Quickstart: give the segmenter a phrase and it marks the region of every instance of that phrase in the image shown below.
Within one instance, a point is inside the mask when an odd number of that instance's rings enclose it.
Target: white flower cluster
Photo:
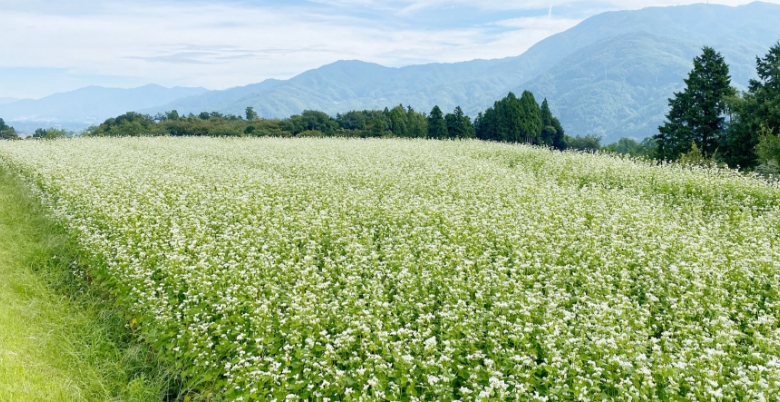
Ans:
[[[145,138],[13,142],[0,144],[0,163],[21,171],[39,186],[46,203],[78,236],[95,261],[88,269],[97,282],[109,287],[147,340],[181,365],[192,383],[217,384],[230,400],[414,401],[571,400],[774,400],[780,393],[780,192],[776,185],[728,171],[662,166],[615,157],[553,152],[529,147],[469,141],[306,139],[191,139]]]

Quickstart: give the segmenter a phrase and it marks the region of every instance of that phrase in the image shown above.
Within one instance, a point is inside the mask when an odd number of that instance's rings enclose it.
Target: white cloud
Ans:
[[[0,43],[0,67],[65,68],[81,76],[124,77],[123,83],[144,81],[170,85],[197,85],[216,89],[257,82],[267,78],[285,78],[340,59],[357,59],[395,66],[414,63],[463,61],[478,58],[496,58],[518,55],[541,39],[575,25],[582,16],[568,17],[554,13],[552,19],[545,16],[549,0],[516,1],[488,0],[477,2],[462,0],[377,1],[373,0],[321,0],[296,6],[278,1],[261,3],[202,1],[197,2],[121,1],[116,2],[31,0],[21,1],[0,0],[3,19],[3,39]],[[678,0],[615,0],[598,4],[602,8],[638,8],[643,6],[692,3]],[[553,0],[554,7],[593,4],[583,0]],[[41,93],[8,93],[0,76],[0,96],[41,96]],[[525,16],[510,10],[536,10],[536,16]],[[721,1],[726,4],[741,4],[747,1]]]

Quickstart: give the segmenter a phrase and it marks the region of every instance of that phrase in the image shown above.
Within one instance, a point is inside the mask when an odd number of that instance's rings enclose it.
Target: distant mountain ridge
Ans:
[[[1,105],[9,104],[20,100],[22,99],[7,97],[0,97],[0,105]]]
[[[533,91],[539,101],[546,97],[568,132],[575,135],[596,134],[611,142],[623,136],[639,138],[654,134],[666,111],[668,98],[683,87],[682,80],[692,66],[692,61],[704,45],[712,46],[723,53],[730,65],[734,84],[742,89],[755,74],[755,56],[762,56],[780,38],[780,5],[757,2],[737,7],[701,4],[604,13],[587,19],[573,28],[542,40],[520,56],[494,60],[479,60],[450,64],[432,64],[393,68],[357,61],[342,61],[311,70],[285,81],[278,81],[208,93],[146,110],[152,112],[176,109],[181,113],[215,110],[225,113],[241,114],[246,106],[252,106],[263,117],[285,117],[311,108],[333,114],[354,109],[379,109],[403,103],[425,111],[437,105],[448,111],[460,104],[467,114],[474,116],[510,91],[521,92],[525,89]],[[212,104],[205,98],[220,99]]]
[[[131,111],[144,109],[169,103],[180,98],[204,94],[209,91],[204,88],[191,88],[181,87],[167,88],[154,84],[130,89],[108,88],[96,86],[85,87],[74,91],[56,94],[36,100],[19,100],[6,104],[0,104],[0,114],[7,122],[14,123],[18,126],[31,126],[46,127],[46,125],[61,125],[66,122],[71,128],[75,124],[81,126],[102,122],[107,118]]]
[[[704,45],[712,46],[723,54],[730,66],[734,85],[743,90],[755,74],[755,57],[764,55],[771,45],[780,40],[780,5],[755,2],[737,7],[702,4],[668,7],[652,7],[639,10],[607,12],[587,19],[571,29],[544,39],[519,56],[492,60],[476,60],[458,63],[417,65],[395,68],[354,60],[337,62],[308,71],[287,80],[267,80],[260,83],[218,91],[207,91],[201,88],[171,88],[168,97],[156,95],[133,102],[114,102],[112,108],[110,99],[96,102],[89,97],[67,96],[72,109],[67,113],[39,101],[20,101],[0,106],[0,116],[12,122],[19,116],[30,121],[49,115],[62,120],[64,114],[95,122],[131,110],[152,114],[172,110],[183,114],[210,111],[242,115],[248,105],[265,118],[284,118],[307,109],[320,110],[333,115],[351,110],[380,109],[402,104],[427,112],[436,104],[447,112],[460,105],[468,115],[475,116],[511,91],[519,95],[525,89],[531,90],[539,101],[545,98],[570,135],[598,134],[608,143],[624,136],[640,139],[655,133],[667,110],[667,99],[683,87],[683,80]],[[18,112],[22,104],[40,112],[34,116]]]

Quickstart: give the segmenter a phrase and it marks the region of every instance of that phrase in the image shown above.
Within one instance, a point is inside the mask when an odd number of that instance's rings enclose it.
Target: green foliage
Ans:
[[[545,116],[530,92],[525,91],[519,100],[511,93],[503,100],[496,102],[498,112],[492,108],[482,114],[473,123],[459,106],[445,116],[439,107],[434,107],[430,115],[415,111],[411,106],[398,105],[391,109],[354,111],[337,114],[335,119],[321,111],[308,110],[281,120],[257,119],[252,108],[247,108],[247,119],[217,112],[203,112],[197,115],[180,116],[175,110],[151,116],[133,112],[109,119],[99,126],[88,129],[86,136],[111,136],[116,137],[139,136],[209,136],[213,137],[266,136],[310,136],[379,138],[384,137],[449,139],[461,139],[476,138],[529,143],[562,149],[566,147],[565,134],[558,119],[553,116],[544,100]]]
[[[691,144],[695,143],[705,158],[713,156],[718,146],[718,140],[723,134],[726,128],[725,114],[727,107],[726,99],[735,94],[729,74],[729,68],[721,54],[709,47],[704,47],[702,54],[694,59],[694,67],[685,80],[686,88],[669,99],[670,110],[664,125],[659,128],[659,134],[654,137],[658,142],[658,158],[673,160],[679,159],[681,155],[690,151]]]
[[[755,100],[757,106],[753,115],[755,119],[759,121],[769,130],[773,132],[780,133],[780,42],[777,42],[769,51],[767,55],[763,58],[756,58],[757,64],[757,72],[759,79],[750,81],[749,89],[749,93]]]
[[[282,120],[280,124],[281,130],[289,132],[295,135],[305,131],[319,131],[331,137],[339,127],[338,122],[323,112],[317,111],[307,110],[299,115],[294,115],[287,119]]]
[[[7,125],[1,117],[0,119],[0,140],[13,140],[20,139],[14,128]]]
[[[753,168],[760,164],[766,169],[766,162],[755,152],[765,132],[780,132],[780,41],[769,49],[764,58],[756,57],[756,69],[759,80],[751,79],[749,86],[749,90],[740,97],[732,97],[729,101],[731,120],[730,127],[721,140],[722,151],[722,159],[732,167]]]
[[[545,98],[542,103],[540,111],[541,112],[542,126],[543,127],[540,136],[539,144],[557,149],[565,149],[565,133],[557,118],[554,117],[549,107],[547,99]]]
[[[250,106],[246,108],[245,113],[245,117],[247,121],[255,120],[259,118],[258,114],[254,110],[254,108]]]
[[[427,118],[427,137],[431,139],[445,139],[449,137],[449,134],[446,121],[441,110],[438,106],[434,106],[430,114]]]
[[[697,145],[694,141],[691,146],[689,151],[680,155],[676,162],[684,166],[691,167],[689,166],[708,167],[717,167],[717,163],[714,155],[708,156],[701,152]]]
[[[539,104],[536,101],[534,96],[531,92],[526,90],[522,94],[519,100],[519,114],[515,117],[519,123],[519,128],[518,139],[522,139],[524,143],[533,144],[543,144],[541,137],[543,126],[542,116]]]
[[[718,155],[719,159],[730,167],[748,170],[755,168],[758,163],[758,157],[755,150],[759,140],[758,129],[759,125],[753,116],[757,106],[755,98],[748,94],[731,96],[726,98],[728,121],[728,127],[719,140],[719,150]]]
[[[558,120],[553,116],[545,99],[541,108],[530,91],[524,91],[520,99],[510,92],[506,97],[494,103],[493,107],[487,109],[484,113],[480,113],[475,121],[476,137],[485,140],[512,142],[520,142],[531,144],[549,146],[559,149],[566,149],[565,133]]]
[[[40,128],[35,130],[34,135],[33,133],[32,138],[37,139],[54,139],[65,138],[69,137],[69,133],[65,130],[53,128],[45,129]]]
[[[99,126],[88,129],[86,135],[91,136],[128,137],[132,137],[152,135],[159,135],[164,132],[157,126],[154,120],[151,116],[135,112],[129,112],[114,118],[109,118]]]
[[[603,151],[615,153],[623,155],[628,155],[632,157],[639,157],[647,159],[654,159],[656,154],[657,146],[656,142],[653,138],[649,137],[642,140],[644,141],[639,142],[632,138],[621,138],[618,142],[606,145],[602,149]]]
[[[175,373],[165,367],[154,353],[135,340],[120,312],[102,291],[90,285],[83,274],[84,263],[87,259],[72,234],[50,216],[51,211],[40,203],[34,190],[0,156],[0,240],[0,300],[3,310],[0,316],[0,401],[44,401],[59,402],[82,401],[114,401],[137,402],[167,401],[174,399],[180,386],[175,380]]]
[[[775,130],[762,125],[759,134],[760,140],[755,149],[759,162],[758,171],[763,174],[776,176],[780,175],[780,136]]]
[[[567,149],[571,149],[579,151],[584,151],[595,152],[601,150],[601,137],[596,135],[587,135],[585,136],[581,136],[571,137],[567,136],[565,139]]]
[[[448,138],[453,139],[475,138],[475,131],[472,123],[470,117],[464,115],[462,110],[458,105],[452,113],[448,113],[444,118],[447,126]]]

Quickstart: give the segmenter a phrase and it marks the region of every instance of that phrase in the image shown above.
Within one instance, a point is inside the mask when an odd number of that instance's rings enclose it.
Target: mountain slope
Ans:
[[[691,69],[691,59],[700,49],[695,42],[678,41],[641,32],[637,32],[612,37],[577,51],[549,70],[514,91],[519,92],[525,89],[531,90],[539,99],[547,98],[553,111],[566,125],[568,132],[593,134],[605,137],[605,141],[611,142],[623,137],[642,138],[653,134],[662,121],[667,110],[668,98],[683,85],[681,78]]]
[[[54,123],[61,122],[95,123],[128,111],[138,110],[168,103],[179,98],[203,94],[208,91],[203,88],[185,88],[181,87],[167,88],[156,85],[147,85],[142,87],[130,89],[106,88],[94,86],[84,88],[69,92],[52,95],[38,100],[22,100],[0,106],[0,114],[6,121],[23,123],[28,122]]]
[[[0,97],[0,105],[3,105],[13,103],[18,101],[21,99],[6,97]]]
[[[568,30],[541,41],[520,56],[495,60],[480,60],[451,64],[433,64],[394,68],[356,61],[342,61],[306,72],[289,80],[208,93],[147,110],[153,112],[175,109],[182,113],[216,110],[226,113],[242,114],[245,107],[252,106],[264,117],[284,117],[309,109],[321,110],[331,114],[356,109],[372,109],[388,107],[402,103],[426,111],[437,105],[448,111],[459,105],[472,116],[511,91],[533,90],[540,100],[546,96],[570,134],[600,134],[611,140],[624,136],[643,137],[653,133],[665,114],[668,98],[683,85],[682,80],[692,66],[692,60],[704,45],[713,46],[723,53],[730,65],[735,85],[744,88],[755,73],[755,56],[764,54],[771,45],[780,38],[780,5],[757,2],[737,7],[701,4],[676,7],[656,7],[633,11],[608,12],[588,19]]]

